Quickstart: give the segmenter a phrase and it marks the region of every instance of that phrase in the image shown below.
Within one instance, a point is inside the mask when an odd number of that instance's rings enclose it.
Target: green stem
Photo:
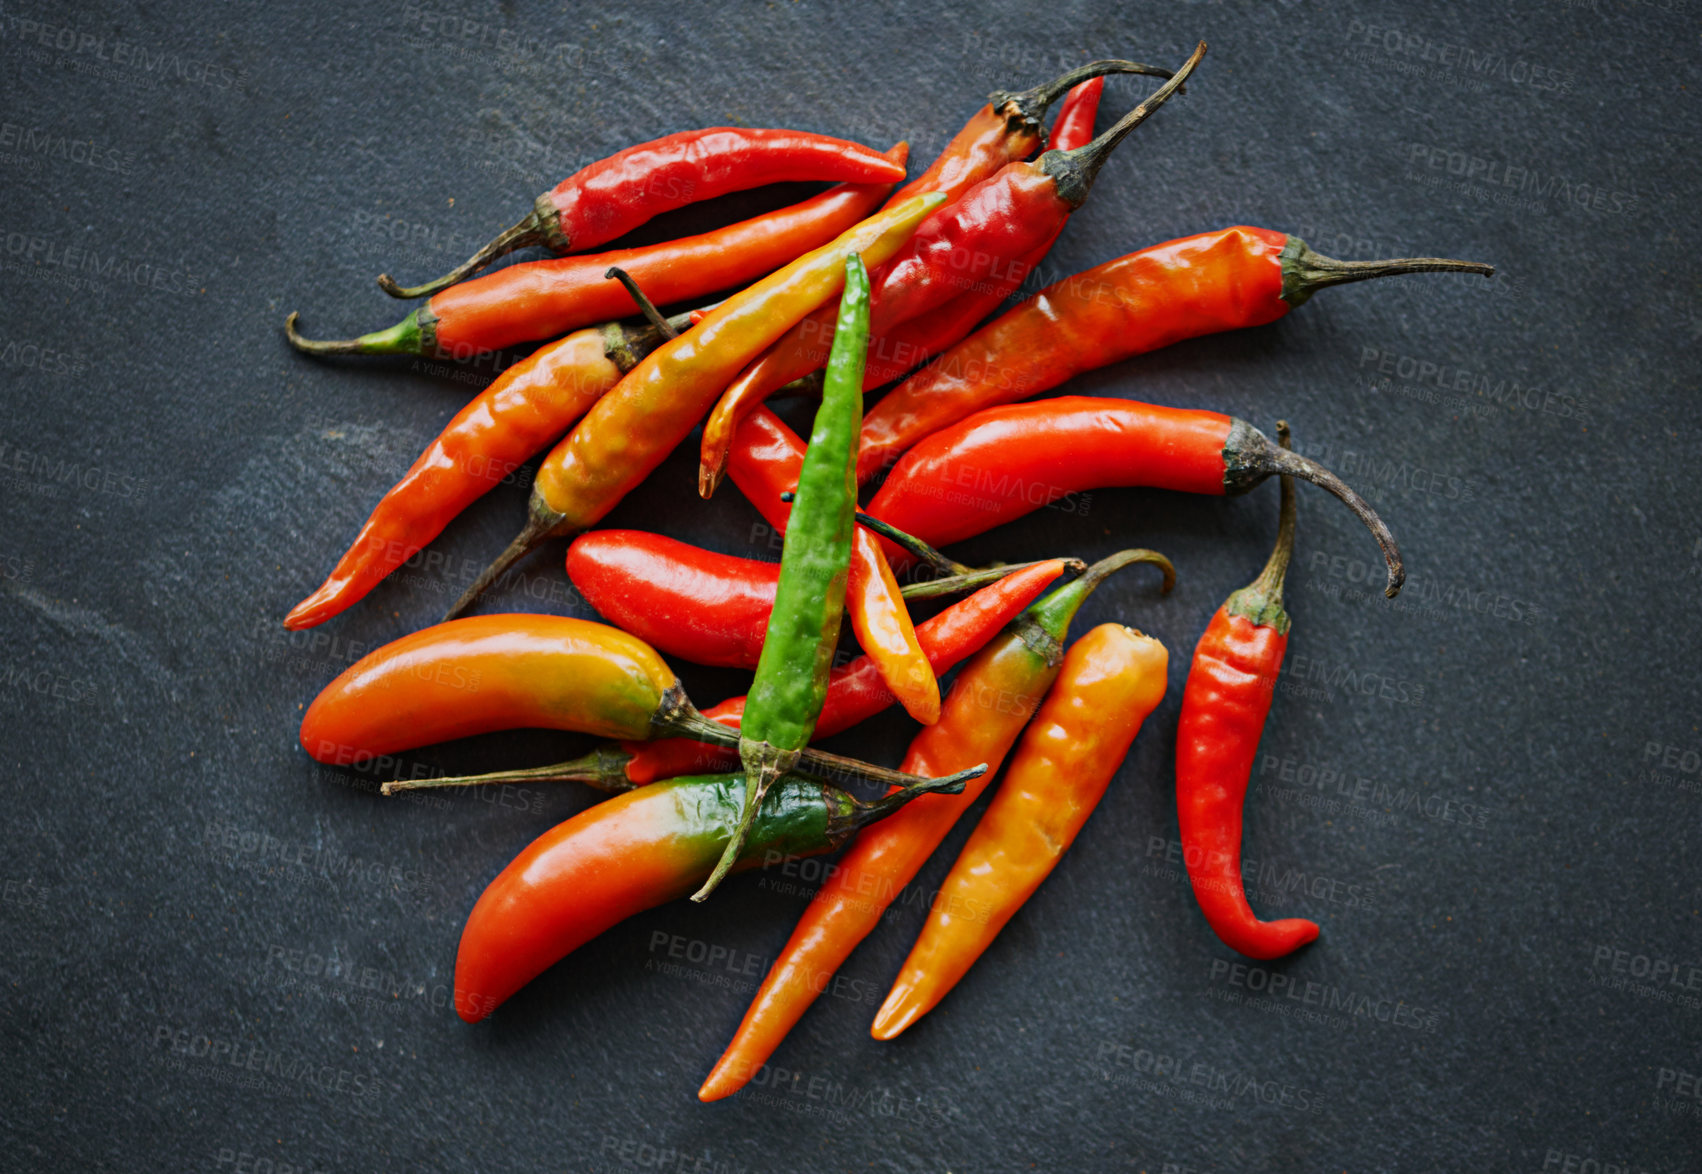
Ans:
[[[507,253],[526,247],[550,243],[550,235],[536,208],[521,221],[505,230],[466,261],[442,277],[415,287],[402,287],[387,274],[381,274],[377,279],[380,288],[393,297],[407,299],[429,296],[469,276]]]
[[[1490,278],[1496,273],[1493,265],[1431,257],[1403,258],[1368,261],[1343,261],[1314,252],[1302,239],[1289,236],[1280,255],[1282,282],[1281,299],[1293,307],[1301,305],[1318,290],[1329,286],[1402,274],[1430,272],[1451,272],[1474,273]]]
[[[616,745],[601,746],[581,758],[534,768],[500,771],[483,774],[424,779],[401,779],[384,782],[380,792],[386,796],[416,790],[527,782],[571,781],[584,783],[609,794],[618,794],[635,788],[636,784],[627,776],[626,767],[632,757]]]
[[[285,325],[286,336],[291,345],[301,352],[316,355],[342,355],[429,354],[435,352],[435,316],[423,319],[421,310],[417,309],[393,327],[363,335],[353,339],[321,341],[302,338],[297,329],[299,315],[293,311],[287,318]]]
[[[1034,560],[1029,562],[998,565],[969,571],[968,573],[906,584],[901,589],[902,597],[908,601],[934,598],[973,591],[1022,570],[1055,560]],[[1087,566],[1081,559],[1064,559],[1064,574],[1080,575]]]
[[[1282,603],[1286,571],[1291,560],[1295,532],[1296,506],[1293,478],[1285,474],[1280,477],[1281,490],[1278,537],[1264,568],[1252,583],[1232,594],[1225,606],[1228,613],[1242,615],[1258,626],[1275,628],[1281,635],[1288,632],[1291,623]],[[1283,450],[1291,450],[1290,432],[1286,420],[1277,423],[1278,442]]]

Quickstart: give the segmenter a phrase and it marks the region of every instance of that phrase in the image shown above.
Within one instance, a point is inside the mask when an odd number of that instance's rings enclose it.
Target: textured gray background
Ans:
[[[0,915],[0,1168],[43,1170],[1350,1170],[1671,1171],[1696,1168],[1702,1040],[1696,620],[1702,541],[1696,482],[1696,3],[1678,0],[1448,5],[1062,3],[1024,6],[497,6],[59,5],[6,1],[0,16],[0,466],[0,705],[6,810]],[[1076,628],[1118,618],[1160,636],[1172,651],[1172,687],[1074,851],[943,1007],[894,1044],[870,1041],[866,1026],[922,919],[910,900],[847,963],[845,997],[822,999],[781,1048],[761,1087],[711,1107],[693,1096],[801,908],[804,877],[741,877],[707,907],[663,907],[589,944],[476,1029],[445,1008],[459,926],[481,887],[529,839],[592,800],[572,786],[413,803],[379,801],[369,777],[315,767],[295,742],[302,706],[353,657],[430,621],[519,525],[525,483],[501,487],[452,526],[423,562],[314,635],[286,638],[277,619],[320,580],[375,500],[488,374],[406,362],[314,363],[287,350],[279,326],[291,308],[320,337],[377,328],[400,316],[371,278],[440,273],[581,163],[664,132],[724,122],[806,128],[885,146],[903,136],[924,165],[992,88],[1027,86],[1094,55],[1177,63],[1200,36],[1213,45],[1192,86],[1122,148],[1052,254],[1048,280],[1156,241],[1240,221],[1291,230],[1339,257],[1431,252],[1495,262],[1495,280],[1407,278],[1327,292],[1279,325],[1181,346],[1086,377],[1067,389],[1291,420],[1301,445],[1360,484],[1403,540],[1413,578],[1397,607],[1364,592],[1374,548],[1344,509],[1303,490],[1288,680],[1278,692],[1249,805],[1246,853],[1269,870],[1257,907],[1320,920],[1322,939],[1289,961],[1238,973],[1165,858],[1176,831],[1169,766],[1187,656],[1214,606],[1259,568],[1275,528],[1275,487],[1230,502],[1143,491],[1104,491],[963,545],[966,560],[1161,547],[1182,573],[1170,600],[1133,572],[1098,593]],[[608,519],[771,558],[734,492],[699,503],[683,452]],[[409,761],[430,772],[548,761],[588,742],[538,733],[444,746]],[[501,606],[589,614],[567,588],[557,542]],[[1270,995],[1276,975],[1402,1013],[1399,1024]],[[913,726],[891,714],[834,745],[896,763]],[[747,196],[652,227],[651,238],[796,199],[796,190]],[[741,688],[738,674],[681,667],[703,704]],[[907,898],[937,885],[972,822],[965,820]],[[1103,117],[1127,110],[1144,87],[1113,81]]]

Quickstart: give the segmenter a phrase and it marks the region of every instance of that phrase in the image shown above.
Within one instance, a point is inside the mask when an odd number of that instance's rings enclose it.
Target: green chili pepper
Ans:
[[[712,874],[692,899],[704,901],[738,859],[754,815],[772,782],[792,770],[813,732],[825,698],[843,614],[856,507],[855,451],[862,419],[862,385],[869,331],[870,285],[860,254],[851,254],[845,261],[845,282],[825,378],[822,403],[816,415],[786,531],[776,596],[741,726],[740,755],[746,778],[754,783],[738,825]]]

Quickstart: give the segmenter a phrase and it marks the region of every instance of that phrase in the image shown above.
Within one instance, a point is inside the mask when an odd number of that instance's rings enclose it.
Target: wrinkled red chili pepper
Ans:
[[[304,339],[297,333],[295,313],[286,321],[286,336],[296,349],[319,355],[419,354],[464,360],[527,341],[554,338],[589,325],[634,316],[641,308],[623,286],[604,277],[612,266],[626,271],[654,302],[665,304],[696,300],[714,292],[744,285],[831,241],[875,211],[890,189],[889,183],[841,185],[795,205],[702,234],[654,245],[515,265],[445,289],[393,327],[348,340],[326,341]],[[886,155],[897,164],[907,158],[907,144],[899,144]]]
[[[1177,409],[1118,399],[1073,396],[985,409],[928,438],[903,456],[866,511],[927,543],[943,547],[1024,515],[1074,492],[1118,486],[1140,486],[1219,496],[1243,493],[1274,473],[1287,473],[1322,487],[1342,500],[1365,524],[1379,544],[1389,572],[1385,594],[1394,597],[1405,578],[1394,536],[1370,505],[1332,473],[1311,460],[1281,448],[1248,422],[1216,412]],[[910,557],[883,539],[885,550],[895,565],[904,565]]]
[[[985,407],[1032,398],[1077,374],[1194,337],[1266,324],[1280,318],[1327,286],[1403,273],[1463,272],[1493,275],[1493,266],[1435,258],[1342,262],[1313,252],[1297,238],[1266,229],[1238,226],[1153,245],[1054,283],[967,338],[881,399],[866,416],[859,455],[859,481],[867,481],[923,438]]]
[[[631,147],[585,167],[536,199],[532,212],[447,275],[414,288],[403,288],[384,273],[377,283],[395,298],[415,298],[431,294],[468,276],[512,250],[539,245],[557,253],[581,252],[619,237],[660,214],[696,202],[773,183],[804,181],[891,183],[903,179],[903,168],[870,148],[843,140],[792,130],[723,127],[681,132]]]
[[[1071,213],[1085,201],[1098,173],[1117,145],[1181,87],[1207,49],[1203,41],[1171,79],[1116,124],[1086,146],[1069,151],[1048,151],[1032,163],[1013,163],[929,216],[909,243],[882,268],[871,298],[871,332],[880,332],[936,308],[987,279],[990,269],[1018,264],[1055,239]],[[709,498],[725,470],[727,452],[740,419],[772,393],[820,364],[813,356],[833,330],[818,314],[806,332],[801,321],[730,385],[703,428],[699,477],[699,494]]]
[[[1283,476],[1279,536],[1265,569],[1251,585],[1233,593],[1213,617],[1196,648],[1185,689],[1177,736],[1176,775],[1179,826],[1185,866],[1201,909],[1216,935],[1229,947],[1256,959],[1280,958],[1319,936],[1318,924],[1301,917],[1261,922],[1248,904],[1241,876],[1243,805],[1256,753],[1274,693],[1290,630],[1290,619],[1282,605],[1283,583],[1293,544],[1295,505],[1292,478]],[[1286,446],[1286,424],[1277,425]]]

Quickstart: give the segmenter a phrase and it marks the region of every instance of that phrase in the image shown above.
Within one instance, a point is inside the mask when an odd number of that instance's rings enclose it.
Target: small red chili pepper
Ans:
[[[1394,537],[1372,507],[1335,475],[1309,459],[1282,448],[1245,421],[1216,412],[1178,409],[1118,399],[1071,396],[985,409],[928,438],[903,457],[867,508],[869,513],[932,545],[943,546],[983,532],[1074,492],[1119,486],[1138,486],[1220,496],[1244,493],[1272,474],[1285,473],[1316,484],[1334,494],[1356,514],[1377,540],[1389,570],[1385,594],[1394,597],[1405,578]],[[894,544],[883,543],[892,562],[901,565],[909,560]]]
[[[1031,398],[1081,373],[1193,337],[1268,324],[1302,304],[1322,287],[1392,275],[1421,272],[1495,273],[1491,265],[1433,258],[1343,262],[1314,253],[1303,241],[1272,230],[1238,226],[1154,245],[1074,275],[1053,284],[967,338],[884,397],[866,416],[859,455],[859,481],[867,481],[923,438],[985,407]]]
[[[1114,126],[1086,146],[1067,151],[1048,151],[1031,163],[1012,163],[930,216],[911,241],[880,270],[871,301],[871,332],[882,332],[937,307],[987,279],[990,271],[1024,262],[1056,237],[1073,211],[1084,203],[1099,171],[1117,145],[1180,88],[1207,50],[1202,41],[1189,59],[1168,81]],[[741,418],[776,390],[814,368],[821,340],[831,335],[832,326],[817,314],[806,329],[801,321],[736,379],[703,426],[699,476],[699,494],[709,498],[725,469],[727,450]]]
[[[632,530],[596,530],[580,535],[568,546],[566,572],[582,597],[604,618],[664,653],[704,665],[751,669],[757,664],[775,597],[780,564],[712,552],[662,535]],[[953,578],[923,580],[904,587],[904,598],[927,597],[975,589],[1023,568],[1003,566]]]
[[[891,382],[958,342],[1004,302],[1043,260],[1055,241],[1056,235],[1025,257],[992,267],[984,280],[939,306],[871,337],[863,388],[868,391]],[[1095,77],[1072,88],[1062,103],[1049,140],[1051,149],[1063,151],[1086,145],[1093,139],[1093,128],[1104,84],[1104,77]],[[819,311],[801,325],[800,340],[819,335],[824,317]],[[825,360],[829,339],[814,338],[809,360],[818,367]],[[819,384],[820,372],[813,372],[798,383]]]
[[[454,1007],[464,1022],[478,1023],[537,975],[586,942],[629,917],[682,896],[707,876],[737,823],[745,800],[745,780],[738,774],[676,779],[598,803],[545,833],[524,850],[488,885],[469,915],[457,952]],[[865,802],[826,784],[787,775],[765,797],[734,867],[740,869],[834,850],[859,828],[887,816],[920,795],[962,790],[962,781],[923,780],[874,802]]]
[[[1266,567],[1252,584],[1232,594],[1212,619],[1197,645],[1185,689],[1177,737],[1176,768],[1178,815],[1185,866],[1201,909],[1215,934],[1229,947],[1256,959],[1280,958],[1317,938],[1318,924],[1301,917],[1261,922],[1249,907],[1241,876],[1243,802],[1287,643],[1291,620],[1282,606],[1283,583],[1293,544],[1295,505],[1292,478],[1283,476],[1279,535]],[[1279,435],[1286,441],[1286,425],[1278,424]]]
[[[518,248],[541,246],[559,254],[584,251],[620,237],[658,215],[699,201],[778,182],[817,181],[860,183],[893,183],[903,179],[904,169],[872,149],[855,143],[799,131],[724,127],[682,132],[633,146],[581,169],[535,200],[532,212],[446,276],[413,288],[402,288],[386,274],[377,279],[382,289],[398,298],[415,298],[435,293]]]
[[[395,326],[350,340],[320,341],[303,339],[296,331],[297,315],[290,314],[285,333],[293,346],[307,353],[325,355],[421,354],[463,360],[520,343],[556,337],[593,324],[634,316],[642,309],[622,285],[604,279],[611,266],[624,269],[655,303],[667,304],[695,300],[720,290],[740,287],[833,240],[878,209],[891,184],[841,185],[798,204],[699,235],[649,246],[514,265],[442,291]],[[886,156],[900,165],[907,156],[907,144],[898,144]]]
[[[613,324],[581,331],[542,348],[507,369],[457,415],[382,500],[322,586],[285,616],[285,628],[306,629],[332,618],[367,595],[381,580],[430,543],[459,513],[557,438],[665,336],[655,327],[633,329]],[[666,325],[677,331],[687,324],[683,314]]]

